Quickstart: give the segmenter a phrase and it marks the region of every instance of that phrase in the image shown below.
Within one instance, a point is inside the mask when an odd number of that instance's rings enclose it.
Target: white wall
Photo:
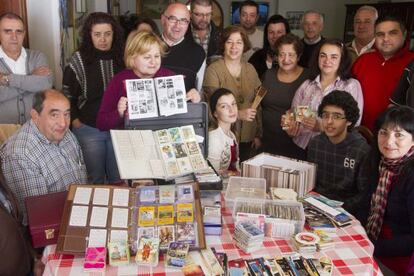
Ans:
[[[46,54],[51,69],[54,73],[54,85],[57,89],[61,89],[62,77],[62,71],[60,68],[60,29],[59,6],[59,0],[26,0],[27,9],[29,40],[29,45],[31,49],[39,50]]]
[[[87,2],[87,11],[90,12],[108,12],[107,0],[82,0]]]

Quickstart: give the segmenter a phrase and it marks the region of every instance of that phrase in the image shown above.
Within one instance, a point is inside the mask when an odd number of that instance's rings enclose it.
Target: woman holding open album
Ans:
[[[129,37],[125,49],[124,58],[125,64],[127,68],[116,75],[109,84],[102,101],[97,118],[97,127],[102,130],[106,130],[123,128],[124,118],[128,114],[127,107],[128,100],[126,94],[125,80],[132,79],[144,79],[169,76],[175,75],[175,73],[165,68],[161,68],[161,57],[165,54],[167,47],[158,36],[151,32],[141,31]]]
[[[235,134],[231,131],[231,126],[237,121],[238,111],[237,103],[233,93],[229,90],[224,88],[218,88],[210,98],[210,108],[213,128],[209,132],[209,136],[208,159],[216,171],[223,175],[229,172],[237,173],[239,169],[238,162],[238,146]]]

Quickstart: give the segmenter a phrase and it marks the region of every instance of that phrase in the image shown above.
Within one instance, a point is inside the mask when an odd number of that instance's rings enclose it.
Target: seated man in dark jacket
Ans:
[[[311,140],[308,146],[308,161],[312,162],[317,164],[317,178],[314,190],[315,191],[331,199],[342,201],[344,202],[343,207],[349,212],[355,215],[359,209],[359,205],[366,193],[366,174],[363,169],[365,165],[365,159],[370,148],[365,139],[357,132],[352,130],[359,117],[359,113],[358,104],[348,92],[336,90],[324,97],[318,109],[318,115],[321,119],[323,132]]]

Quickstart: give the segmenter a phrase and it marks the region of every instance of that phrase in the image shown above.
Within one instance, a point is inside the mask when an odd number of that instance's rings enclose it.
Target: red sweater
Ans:
[[[378,115],[388,107],[389,103],[389,99],[393,92],[401,76],[404,69],[409,62],[414,59],[414,54],[408,50],[408,42],[406,46],[399,50],[392,58],[385,60],[378,50],[364,54],[357,59],[353,65],[352,72],[354,76],[361,84],[364,100],[364,107],[362,120],[361,124],[373,130],[375,121]]]
[[[117,107],[118,102],[121,97],[126,97],[126,93],[125,80],[132,79],[140,79],[131,69],[125,69],[115,75],[109,83],[104,93],[100,108],[98,114],[97,113],[96,127],[102,131],[108,131],[111,129],[122,129],[123,127],[124,118],[120,118]],[[158,77],[162,77],[175,75],[175,73],[165,68],[161,67],[154,76],[154,78]]]

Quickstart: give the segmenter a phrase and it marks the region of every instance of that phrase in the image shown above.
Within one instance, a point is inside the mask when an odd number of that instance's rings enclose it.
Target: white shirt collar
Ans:
[[[185,37],[183,35],[183,38],[176,42],[175,42],[171,45],[170,45],[166,42],[169,41],[169,40],[165,38],[164,33],[162,33],[162,36],[161,34],[163,40],[169,47],[173,47],[173,46],[177,45],[183,41]]]
[[[361,47],[361,51],[359,53],[356,46],[355,39],[353,40],[351,45],[353,49],[354,49],[358,56],[359,56],[366,52],[372,48],[375,42],[375,37],[374,39],[367,44],[367,45],[362,48]]]
[[[4,51],[0,44],[0,58],[4,58],[3,59],[8,66],[12,71],[13,73],[18,74],[26,75],[26,60],[27,54],[26,49],[22,47],[20,55],[17,60],[15,60],[9,57]]]
[[[311,45],[318,43],[322,38],[321,34],[319,37],[319,38],[314,41],[311,42],[311,41],[304,37],[303,40],[304,40],[306,44]]]

